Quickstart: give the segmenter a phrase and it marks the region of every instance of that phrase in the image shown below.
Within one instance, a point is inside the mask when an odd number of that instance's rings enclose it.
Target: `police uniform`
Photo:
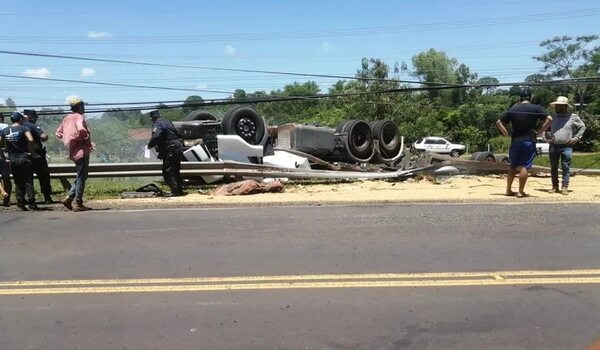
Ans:
[[[5,142],[11,163],[11,168],[16,189],[17,206],[26,211],[25,204],[28,203],[30,208],[37,209],[35,202],[35,196],[33,186],[33,172],[29,149],[29,142],[25,134],[30,131],[28,127],[21,125],[13,125],[5,128],[0,133],[1,138]],[[23,116],[18,117],[16,111],[11,118],[14,121],[22,121]]]
[[[150,114],[153,119],[158,118],[154,122],[152,136],[148,144],[148,148],[156,148],[158,151],[158,158],[163,160],[162,173],[165,182],[171,189],[171,193],[176,196],[183,195],[183,183],[180,172],[183,148],[182,139],[172,122],[161,118],[158,111],[154,111]]]
[[[12,190],[12,184],[10,179],[10,175],[11,171],[10,168],[10,164],[6,155],[5,154],[3,149],[0,149],[0,178],[5,191],[8,193],[8,197],[2,199],[2,206],[10,206],[10,197]],[[0,118],[0,134],[4,128],[9,126],[3,122],[3,118]]]
[[[37,176],[40,184],[40,188],[45,200],[48,204],[52,203],[51,193],[52,193],[49,168],[46,157],[46,150],[42,143],[41,136],[44,133],[40,126],[30,120],[26,120],[23,125],[29,128],[34,140],[36,153],[32,155],[31,161],[34,172]],[[24,114],[28,116],[28,117],[37,116],[36,112],[32,110],[24,110]]]

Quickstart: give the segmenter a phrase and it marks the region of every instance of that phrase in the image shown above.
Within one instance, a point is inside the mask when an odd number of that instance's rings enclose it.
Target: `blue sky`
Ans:
[[[33,1],[21,0],[4,2],[0,11],[0,49],[5,50],[77,55],[93,57],[234,68],[354,75],[363,57],[379,57],[390,63],[409,61],[413,55],[430,48],[442,50],[466,64],[481,76],[492,75],[505,82],[522,80],[525,76],[539,70],[540,65],[530,57],[540,53],[539,41],[558,35],[599,34],[600,4],[594,0],[546,1],[490,0],[346,1],[132,1]],[[307,78],[244,73],[217,72],[194,69],[151,67],[42,58],[0,55],[0,74],[19,75],[132,84],[229,91],[239,88],[249,91],[274,89],[295,81],[306,81]],[[19,105],[64,103],[66,95],[78,95],[90,102],[111,102],[181,100],[194,92],[164,91],[0,78],[0,98],[12,97]],[[315,79],[325,91],[334,79]],[[227,97],[222,94],[197,92],[205,98]]]

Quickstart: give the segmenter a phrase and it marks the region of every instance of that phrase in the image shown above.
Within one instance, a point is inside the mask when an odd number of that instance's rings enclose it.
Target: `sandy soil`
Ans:
[[[369,203],[408,203],[433,202],[600,202],[600,177],[579,176],[572,178],[570,195],[549,194],[550,178],[530,177],[526,190],[530,194],[529,198],[504,197],[506,179],[502,176],[459,176],[443,179],[423,179],[418,181],[412,180],[401,182],[367,181],[347,183],[306,185],[286,184],[285,193],[260,194],[245,196],[214,196],[207,193],[191,193],[185,197],[145,199],[123,199],[94,201],[95,206],[116,208],[137,207],[145,208],[168,207],[259,206],[298,205],[352,204]]]

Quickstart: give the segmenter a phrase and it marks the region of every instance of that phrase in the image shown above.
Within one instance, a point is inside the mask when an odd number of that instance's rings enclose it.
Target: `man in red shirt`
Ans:
[[[77,175],[75,181],[70,190],[68,196],[61,202],[65,207],[76,212],[92,210],[83,204],[83,195],[85,187],[85,183],[88,176],[89,162],[89,155],[93,149],[93,145],[91,141],[91,133],[87,125],[84,117],[85,109],[84,102],[78,98],[73,98],[70,102],[72,113],[66,116],[61,123],[55,134],[57,138],[62,139],[71,160],[75,163]],[[75,205],[73,206],[73,200],[75,200]]]

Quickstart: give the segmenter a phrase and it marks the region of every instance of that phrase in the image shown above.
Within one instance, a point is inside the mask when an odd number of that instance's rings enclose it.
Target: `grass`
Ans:
[[[600,169],[600,153],[576,153],[573,155],[571,167],[574,168],[585,168]],[[549,167],[550,163],[548,155],[545,155],[536,157],[534,161],[534,165]]]
[[[154,178],[129,178],[125,179],[113,178],[93,178],[87,180],[84,196],[84,199],[100,199],[119,198],[122,192],[129,191],[133,191],[137,188],[150,183],[153,182]],[[60,181],[52,178],[51,183],[55,199],[60,198],[66,194]],[[42,198],[39,183],[35,178],[34,183],[37,198]],[[166,192],[167,188],[158,182],[154,182]],[[73,184],[73,179],[68,180]]]

